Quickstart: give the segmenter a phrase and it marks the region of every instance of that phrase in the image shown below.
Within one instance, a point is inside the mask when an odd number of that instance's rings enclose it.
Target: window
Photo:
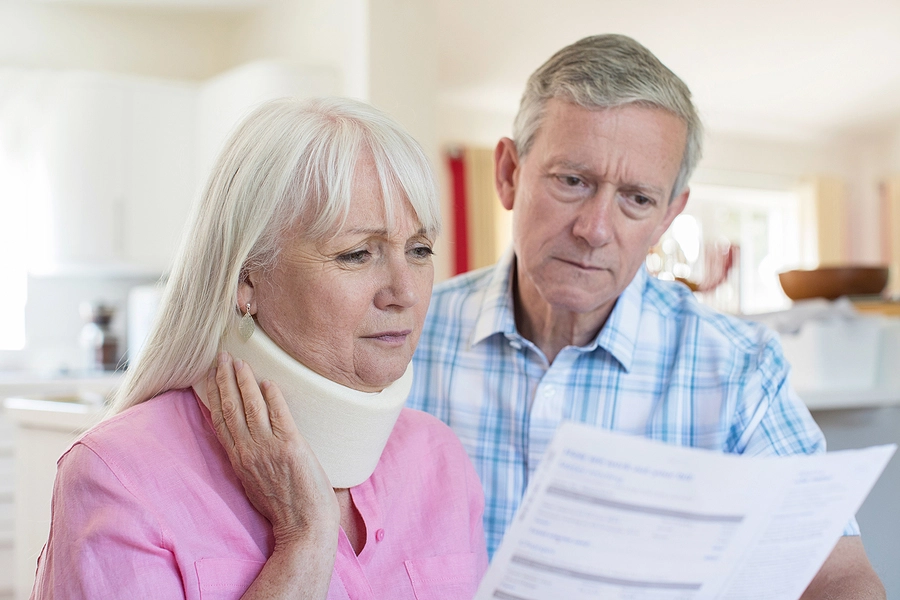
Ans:
[[[691,186],[691,195],[685,210],[673,223],[648,259],[648,268],[662,278],[678,278],[700,287],[698,294],[702,301],[726,312],[750,314],[786,309],[791,303],[781,289],[777,273],[798,263],[800,256],[800,200],[795,192],[705,185]]]

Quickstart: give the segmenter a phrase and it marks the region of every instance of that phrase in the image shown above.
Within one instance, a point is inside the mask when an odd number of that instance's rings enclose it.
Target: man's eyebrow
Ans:
[[[587,164],[572,161],[565,159],[554,159],[548,162],[548,168],[559,168],[570,169],[574,171],[585,172],[592,172],[592,170]]]
[[[594,170],[585,164],[564,159],[551,160],[548,164],[548,169],[559,168],[570,170],[579,173],[585,173],[594,175]],[[658,195],[662,196],[666,194],[666,190],[654,185],[639,183],[627,183],[620,186],[623,189]]]
[[[651,195],[665,196],[667,192],[662,188],[656,186],[640,184],[626,184],[619,187],[625,190],[639,192]]]

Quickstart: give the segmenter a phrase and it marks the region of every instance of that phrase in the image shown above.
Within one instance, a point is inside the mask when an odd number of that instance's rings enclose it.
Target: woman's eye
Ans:
[[[367,260],[370,254],[367,250],[359,250],[342,254],[337,257],[338,261],[345,264],[362,264]]]
[[[431,257],[434,253],[433,249],[429,246],[415,246],[410,250],[414,256],[421,259],[425,259]]]

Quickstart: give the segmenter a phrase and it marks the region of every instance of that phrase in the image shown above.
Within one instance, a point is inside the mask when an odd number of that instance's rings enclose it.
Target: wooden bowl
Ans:
[[[887,285],[889,269],[885,266],[841,266],[837,267],[822,267],[811,270],[792,270],[779,273],[779,280],[786,295],[793,300],[799,300],[813,298],[825,298],[830,300],[849,295],[867,295],[880,294]]]

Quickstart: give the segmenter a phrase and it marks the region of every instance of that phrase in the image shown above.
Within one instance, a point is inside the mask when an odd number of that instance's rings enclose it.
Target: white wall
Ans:
[[[229,66],[233,33],[243,17],[239,14],[191,13],[58,5],[5,0],[0,3],[0,65],[37,68],[98,70],[169,78],[197,80],[212,76]]]
[[[278,58],[289,60],[301,65],[330,67],[342,74],[342,95],[363,99],[368,98],[368,0],[281,0],[248,14],[238,25],[232,40],[229,59],[233,66],[254,60]]]

